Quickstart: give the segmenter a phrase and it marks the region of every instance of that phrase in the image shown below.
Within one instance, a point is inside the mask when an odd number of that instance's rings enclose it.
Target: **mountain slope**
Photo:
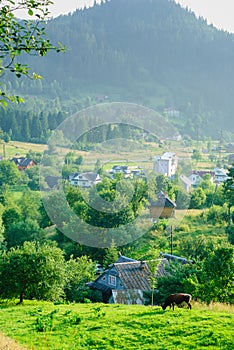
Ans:
[[[162,112],[164,108],[171,107],[180,111],[181,118],[176,122],[182,132],[195,136],[196,132],[216,136],[221,128],[233,132],[234,88],[234,36],[210,26],[202,19],[198,19],[191,13],[169,0],[112,0],[108,2],[83,11],[78,11],[71,15],[59,17],[49,22],[48,34],[55,41],[59,41],[66,45],[68,51],[64,54],[58,55],[52,53],[40,60],[32,60],[28,63],[35,68],[37,72],[45,77],[43,84],[38,93],[53,97],[57,96],[65,100],[78,97],[81,92],[88,95],[97,94],[109,95],[109,99],[136,102],[156,109]],[[23,91],[32,91],[29,82]]]

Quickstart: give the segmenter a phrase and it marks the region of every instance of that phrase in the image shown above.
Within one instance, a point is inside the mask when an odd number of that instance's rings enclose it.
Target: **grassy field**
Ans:
[[[4,151],[3,144],[0,144],[0,156],[4,157],[5,155],[6,159],[9,159],[13,157],[25,156],[30,150],[36,152],[44,152],[44,151],[47,147],[46,145],[30,143],[14,141],[10,141],[10,142],[5,144],[5,153]]]
[[[141,143],[126,141],[127,142],[122,144],[117,141],[110,140],[99,145],[94,145],[94,149],[86,152],[85,151],[61,148],[58,147],[57,151],[63,159],[66,154],[71,151],[75,153],[77,156],[82,155],[83,157],[83,163],[80,171],[92,171],[98,158],[101,162],[101,165],[109,169],[115,164],[130,165],[134,164],[150,171],[153,169],[153,160],[156,155],[161,155],[164,151],[175,152],[178,157],[179,157],[180,161],[185,160],[190,163],[193,169],[211,170],[215,167],[215,163],[209,160],[209,154],[203,154],[201,162],[191,162],[191,155],[195,146],[185,147],[181,142],[175,141],[170,141],[167,145],[167,143],[161,147],[156,143],[152,142],[147,142]],[[10,159],[13,157],[25,156],[30,151],[39,152],[43,153],[47,148],[47,145],[30,143],[15,141],[11,141],[5,144],[0,144],[0,156]],[[222,153],[222,159],[227,162],[228,154]],[[202,148],[202,142],[198,147]]]
[[[105,350],[116,349],[166,350],[175,349],[181,350],[192,349],[234,349],[233,334],[234,308],[230,306],[218,305],[210,307],[194,303],[191,311],[185,308],[176,308],[174,312],[169,309],[164,311],[159,307],[129,305],[81,304],[59,305],[43,302],[27,301],[23,305],[1,304],[0,313],[0,328],[3,333],[28,349],[42,350],[46,349],[61,350],[70,349],[74,350],[85,349],[101,349]]]

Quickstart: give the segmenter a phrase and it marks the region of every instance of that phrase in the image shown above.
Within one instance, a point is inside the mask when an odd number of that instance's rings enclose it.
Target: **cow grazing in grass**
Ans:
[[[162,306],[162,309],[165,310],[167,306],[172,306],[172,307],[174,311],[174,306],[175,304],[178,305],[182,303],[182,302],[186,302],[190,310],[192,308],[190,302],[192,298],[193,297],[189,294],[179,293],[177,294],[172,294],[169,296],[168,297]]]

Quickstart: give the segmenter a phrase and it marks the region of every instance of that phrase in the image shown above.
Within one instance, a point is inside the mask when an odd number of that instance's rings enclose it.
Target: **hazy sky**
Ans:
[[[234,33],[234,0],[174,0],[177,2],[186,7],[186,6],[192,9],[196,14],[201,16],[207,19],[208,23],[212,23],[217,27]],[[54,4],[51,8],[51,12],[54,17],[60,14],[66,14],[84,6],[92,6],[95,0],[53,0]],[[99,2],[102,0],[98,0]]]
[[[186,6],[192,9],[196,14],[201,16],[207,19],[208,23],[213,23],[217,27],[234,33],[234,0],[175,0],[177,2],[186,7]]]

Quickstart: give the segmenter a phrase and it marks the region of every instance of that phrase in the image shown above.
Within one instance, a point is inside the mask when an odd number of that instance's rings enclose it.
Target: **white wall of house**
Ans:
[[[170,177],[174,175],[176,171],[178,163],[178,160],[175,154],[175,153],[166,152],[161,156],[156,156],[154,163],[154,172],[161,174],[165,176]]]
[[[214,171],[214,179],[215,183],[221,183],[227,180],[228,178],[227,172],[224,169],[220,168],[215,168]]]
[[[202,177],[197,174],[191,174],[188,178],[191,182],[193,187],[194,187],[198,186],[201,182],[202,181]]]
[[[95,185],[100,182],[101,182],[101,178],[100,178],[99,174],[94,174],[93,172],[92,176],[87,175],[87,173],[82,174],[81,172],[80,174],[76,174],[73,178],[72,176],[69,181],[71,185],[76,186],[78,186],[84,188],[89,188]]]

